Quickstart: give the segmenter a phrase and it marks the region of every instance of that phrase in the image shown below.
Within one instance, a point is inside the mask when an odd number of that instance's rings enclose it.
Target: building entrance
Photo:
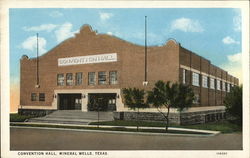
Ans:
[[[81,110],[82,103],[81,102],[81,94],[58,94],[59,98],[59,105],[58,103],[59,107],[58,109],[61,110]]]
[[[116,111],[116,93],[89,93],[88,96],[88,111]]]

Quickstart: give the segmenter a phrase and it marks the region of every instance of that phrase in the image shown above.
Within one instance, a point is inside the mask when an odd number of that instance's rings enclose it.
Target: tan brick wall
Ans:
[[[66,40],[39,58],[39,66],[40,88],[35,88],[36,82],[36,59],[31,59],[23,58],[21,61],[21,89],[20,105],[28,105],[51,106],[54,90],[65,89],[98,89],[134,87],[143,88],[144,74],[144,46],[139,46],[111,36],[102,34],[96,34],[89,26],[84,26],[76,37]],[[156,47],[148,47],[148,77],[149,85],[147,86],[147,90],[151,89],[156,81],[160,80],[177,82],[179,75],[179,44],[172,40],[169,40],[164,46]],[[58,66],[58,58],[62,58],[80,56],[100,54],[106,54],[109,53],[117,53],[117,62],[102,63],[67,66]],[[107,77],[109,72],[115,69],[118,73],[118,85],[98,85],[98,78],[97,76],[99,71],[106,71]],[[66,73],[73,73],[73,77],[78,72],[83,72],[83,85],[77,86],[66,86]],[[31,101],[31,93],[40,93],[46,93],[46,102],[38,101]],[[88,85],[88,72],[96,72],[96,85],[92,86]],[[62,73],[65,75],[65,86],[57,86],[57,74]]]

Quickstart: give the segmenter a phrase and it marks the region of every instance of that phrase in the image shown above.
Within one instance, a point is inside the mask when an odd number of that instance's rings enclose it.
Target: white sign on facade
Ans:
[[[64,66],[75,65],[84,64],[99,63],[112,62],[116,62],[117,60],[117,53],[112,53],[108,54],[102,54],[86,56],[71,57],[67,58],[59,58],[58,61],[58,66]]]

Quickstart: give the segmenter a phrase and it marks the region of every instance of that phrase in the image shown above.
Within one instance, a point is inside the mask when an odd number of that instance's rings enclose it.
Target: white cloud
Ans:
[[[55,18],[63,16],[63,13],[62,13],[58,11],[54,11],[52,12],[48,15]]]
[[[113,33],[111,32],[107,32],[108,35],[113,35]]]
[[[235,15],[233,18],[234,30],[235,31],[241,31],[242,22],[241,19],[241,10],[239,9],[234,9]]]
[[[45,31],[50,32],[56,28],[58,26],[54,24],[43,24],[39,26],[25,27],[22,28],[26,31]]]
[[[35,36],[32,36],[28,37],[23,43],[22,41],[21,48],[32,51],[36,51],[37,47],[37,37]],[[41,37],[38,38],[39,48],[39,53],[40,55],[45,53],[47,50],[45,49],[46,45],[47,42],[45,38]]]
[[[203,32],[204,30],[198,20],[194,20],[187,18],[180,18],[178,19],[177,19],[173,21],[172,20],[171,27],[172,32],[174,30],[178,30],[186,32]]]
[[[72,31],[72,27],[73,25],[71,23],[67,22],[63,24],[55,31],[56,38],[58,43],[59,42],[60,42],[68,38],[73,37],[76,32],[79,32],[77,31]]]
[[[112,13],[108,13],[100,12],[99,15],[101,20],[104,21],[105,21],[111,18],[112,16],[113,18],[113,14]]]
[[[241,59],[242,53],[238,53],[230,55],[227,56],[228,62],[221,65],[219,66],[222,68],[226,70],[230,74],[238,78],[239,78],[239,82],[242,83],[242,61]]]
[[[236,62],[238,63],[241,62],[241,53],[235,53],[237,54],[229,55],[228,54],[227,59],[231,62],[237,63]]]
[[[222,39],[222,41],[225,45],[226,44],[239,44],[240,42],[239,41],[235,41],[234,39],[229,36],[225,37]]]

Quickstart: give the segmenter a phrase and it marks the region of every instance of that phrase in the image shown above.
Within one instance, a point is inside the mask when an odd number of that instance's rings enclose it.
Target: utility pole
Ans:
[[[39,55],[39,52],[38,54],[39,50],[39,43],[38,36],[39,36],[37,32],[36,36],[37,34],[37,52],[36,65],[36,70],[37,68],[36,74],[37,82],[35,87],[37,88],[41,87],[39,85],[39,57],[38,59]]]
[[[143,85],[146,86],[148,84],[147,77],[147,16],[145,16],[145,63],[144,61],[145,65],[145,73]]]

